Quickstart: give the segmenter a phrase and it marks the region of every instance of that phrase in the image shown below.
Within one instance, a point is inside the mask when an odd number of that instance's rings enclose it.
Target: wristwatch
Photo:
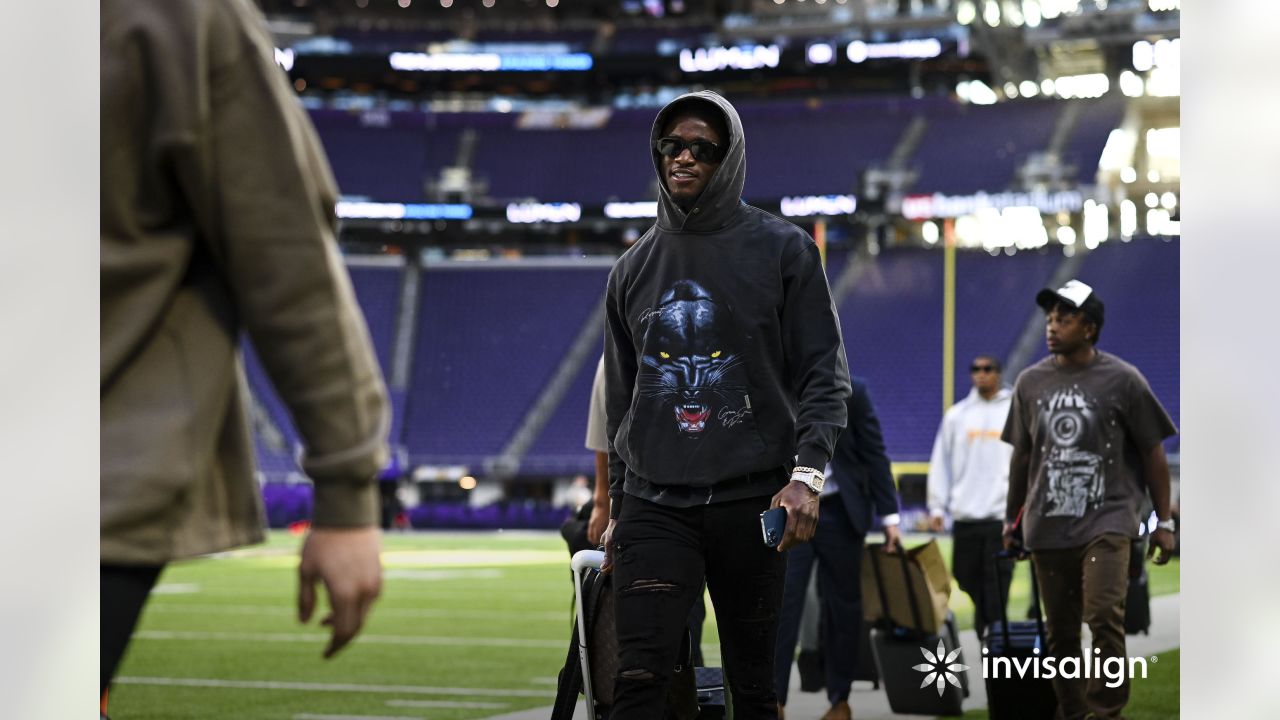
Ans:
[[[1176,531],[1176,521],[1171,518],[1167,520],[1157,522],[1156,527],[1158,529],[1165,530],[1172,533]]]
[[[793,469],[791,477],[791,481],[798,481],[804,484],[815,494],[819,494],[824,486],[825,478],[821,471],[811,467],[802,466],[798,466]]]

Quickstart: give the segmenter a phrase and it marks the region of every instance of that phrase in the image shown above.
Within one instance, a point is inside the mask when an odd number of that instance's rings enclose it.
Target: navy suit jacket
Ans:
[[[898,497],[883,439],[881,428],[865,382],[862,378],[850,377],[852,393],[847,402],[848,414],[847,426],[837,441],[831,462],[833,477],[839,488],[838,496],[854,527],[859,533],[865,535],[870,527],[873,509],[877,515],[883,516],[899,512]]]

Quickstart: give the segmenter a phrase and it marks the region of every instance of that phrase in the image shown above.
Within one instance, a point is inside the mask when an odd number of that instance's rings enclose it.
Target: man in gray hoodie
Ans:
[[[729,101],[710,91],[678,97],[657,115],[649,142],[660,191],[658,222],[615,264],[607,286],[605,348],[607,433],[610,444],[610,523],[603,538],[606,572],[615,572],[619,660],[612,719],[660,717],[666,686],[675,665],[686,618],[705,580],[717,611],[723,659],[737,718],[777,718],[773,660],[786,559],[778,552],[814,536],[824,469],[845,422],[850,383],[838,320],[815,242],[797,226],[743,203],[745,140],[741,120]],[[787,508],[786,528],[778,549],[763,545],[759,515],[771,507]]]

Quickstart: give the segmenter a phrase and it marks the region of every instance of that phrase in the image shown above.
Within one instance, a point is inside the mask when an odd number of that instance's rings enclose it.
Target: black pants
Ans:
[[[998,559],[995,554],[1002,550],[1002,522],[997,521],[955,521],[953,527],[953,573],[961,589],[971,597],[975,608],[974,626],[979,638],[983,637],[990,623],[1000,619],[1002,615],[1002,597],[1007,601],[1013,570],[1013,561],[1009,559]]]
[[[667,684],[671,677],[690,610],[707,584],[717,614],[724,669],[729,683],[735,717],[741,720],[776,719],[776,697],[773,685],[773,660],[786,560],[783,554],[763,545],[758,515],[769,507],[769,496],[684,508],[672,508],[627,496],[615,532],[615,564],[616,624],[620,655],[611,720],[651,720],[662,716]]]
[[[775,687],[780,703],[785,705],[788,694],[791,664],[794,657],[811,570],[816,560],[821,610],[821,639],[824,656],[825,684],[829,701],[833,704],[848,700],[855,669],[860,659],[858,653],[863,613],[860,582],[860,568],[865,535],[855,529],[839,497],[832,495],[822,499],[817,530],[812,541],[795,546],[788,551],[785,590],[775,660]]]
[[[164,566],[122,566],[100,565],[100,694],[107,689],[123,656],[142,609],[161,571]]]

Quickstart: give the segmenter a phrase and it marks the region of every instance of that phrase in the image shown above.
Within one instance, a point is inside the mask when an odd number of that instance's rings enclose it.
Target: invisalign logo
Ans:
[[[943,694],[945,684],[949,683],[957,688],[961,687],[958,677],[953,673],[967,671],[970,667],[955,661],[962,651],[959,647],[944,655],[946,649],[943,641],[940,637],[935,654],[924,647],[920,647],[921,653],[928,662],[913,666],[914,670],[927,673],[920,687],[923,688],[935,683],[939,697]]]

